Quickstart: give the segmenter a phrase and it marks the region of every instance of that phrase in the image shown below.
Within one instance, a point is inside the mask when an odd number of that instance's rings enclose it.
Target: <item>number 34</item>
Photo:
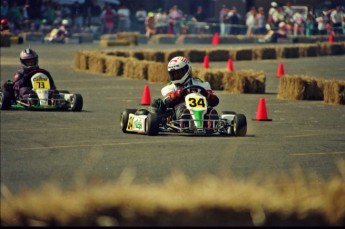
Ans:
[[[192,107],[200,107],[204,108],[206,106],[205,101],[205,99],[203,98],[189,98],[189,106]]]

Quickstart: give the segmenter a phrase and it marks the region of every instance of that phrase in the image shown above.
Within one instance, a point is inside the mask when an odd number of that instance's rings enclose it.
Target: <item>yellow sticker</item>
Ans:
[[[33,81],[33,89],[38,90],[38,89],[42,90],[46,89],[50,89],[50,84],[48,79],[44,78],[34,78]]]
[[[205,98],[199,97],[201,98],[189,98],[188,102],[190,107],[195,108],[205,108],[206,106]]]

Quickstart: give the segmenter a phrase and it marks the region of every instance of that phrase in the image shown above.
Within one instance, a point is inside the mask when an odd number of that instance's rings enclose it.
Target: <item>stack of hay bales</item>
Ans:
[[[265,87],[266,79],[265,75],[263,71],[247,70],[242,70],[240,71],[236,71],[232,72],[226,71],[223,78],[223,84],[224,90],[234,94],[237,93],[265,93]]]
[[[325,103],[334,104],[338,104],[345,105],[345,80],[340,80],[336,81],[325,81],[324,86],[324,92],[323,90],[324,97],[324,101]]]
[[[278,98],[284,99],[301,100],[323,100],[323,94],[324,80],[317,79],[307,76],[301,75],[303,76],[295,75],[285,75],[284,77],[280,78],[278,88]]]
[[[131,45],[132,46],[136,46],[138,45],[138,41],[139,33],[131,32],[123,32],[115,34],[110,34],[102,35],[100,39],[100,46],[106,47],[111,46],[127,46]]]
[[[10,47],[11,45],[11,34],[9,33],[0,33],[0,47]]]

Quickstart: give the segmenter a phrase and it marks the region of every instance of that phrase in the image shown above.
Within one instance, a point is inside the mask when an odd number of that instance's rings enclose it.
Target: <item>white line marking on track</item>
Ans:
[[[332,155],[345,154],[345,152],[318,152],[318,153],[316,152],[314,153],[293,153],[289,155],[296,156],[307,156],[322,155]]]

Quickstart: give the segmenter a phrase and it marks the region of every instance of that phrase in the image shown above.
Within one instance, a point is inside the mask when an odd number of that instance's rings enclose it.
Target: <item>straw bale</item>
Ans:
[[[95,53],[91,55],[90,54],[89,61],[89,71],[96,73],[105,73],[106,71],[105,55],[99,53]]]
[[[90,56],[94,54],[96,52],[94,51],[83,51],[79,52],[79,69],[82,70],[89,70],[89,62]]]
[[[344,48],[343,44],[339,43],[332,43],[334,44],[329,44],[329,54],[332,55],[343,55],[345,51]]]
[[[100,40],[116,40],[117,38],[117,34],[104,34],[100,36]]]
[[[150,61],[161,62],[165,62],[165,53],[162,51],[145,51],[144,54],[146,60]]]
[[[309,45],[304,45],[300,46],[300,57],[314,57],[318,55],[318,45],[314,44],[307,44]]]
[[[165,62],[167,62],[171,60],[173,58],[177,56],[184,56],[185,54],[183,50],[167,50],[165,53],[165,58],[166,56]]]
[[[161,83],[165,83],[169,82],[169,77],[165,63],[154,62],[150,62],[148,65],[147,76],[148,74],[148,81],[150,82]]]
[[[187,50],[185,56],[186,54],[186,58],[187,58],[192,62],[202,62],[205,55],[206,55],[206,51],[204,50],[196,50],[192,49],[194,50]]]
[[[147,71],[148,67],[148,64],[152,62],[148,61],[140,61],[132,59],[130,60],[126,60],[126,62],[124,68],[124,72],[123,77],[133,79],[148,79]]]
[[[145,55],[143,51],[133,51],[131,52],[130,52],[129,56],[130,54],[130,56],[135,58],[139,60],[143,60],[145,59]]]
[[[282,49],[281,56],[279,57],[284,58],[298,58],[299,56],[299,47],[283,47]]]
[[[100,46],[102,47],[117,46],[128,46],[132,44],[127,40],[100,40],[99,43]]]
[[[212,39],[213,35],[207,34],[203,34],[197,35],[193,34],[188,34],[186,35],[182,35],[178,36],[176,40],[176,44],[210,44],[212,43]]]
[[[136,60],[133,58],[128,58],[120,57],[109,55],[108,54],[105,58],[106,67],[106,71],[105,73],[111,76],[122,76],[124,72],[124,68],[126,61],[131,60]]]
[[[80,60],[82,53],[81,51],[77,51],[76,53],[75,51],[74,58],[74,68],[76,69],[80,69]]]
[[[215,69],[204,69],[198,68],[200,69],[193,69],[193,76],[194,76],[204,81],[206,81],[210,83],[212,89],[215,90],[222,90],[224,89],[223,84],[224,72],[228,71],[227,70]]]
[[[134,46],[138,45],[138,41],[139,33],[137,32],[121,32],[117,33],[117,40],[121,40],[128,41],[130,45],[136,45]]]
[[[268,59],[276,59],[277,57],[276,49],[273,47],[259,47],[254,49],[254,59],[263,59],[261,60]]]
[[[149,44],[175,44],[177,36],[172,34],[156,34],[158,35],[153,35],[148,41]]]
[[[329,55],[330,53],[329,43],[324,43],[326,42],[322,43],[319,42],[317,43],[318,47],[318,54],[322,56],[325,55]]]
[[[266,79],[265,75],[263,71],[245,70],[241,70],[243,71],[225,72],[224,73],[223,84],[224,90],[229,92],[232,93],[265,93],[265,85]]]
[[[207,55],[209,56],[209,60],[212,61],[227,61],[229,58],[230,57],[229,50],[219,50],[221,49],[215,50],[212,49],[207,51]]]
[[[290,75],[285,75],[284,77],[280,78],[278,88],[278,98],[286,99],[301,100],[323,100],[323,80],[319,80],[312,78],[308,76]]]
[[[0,47],[10,47],[11,45],[11,34],[7,34],[1,33],[0,36]]]
[[[345,105],[345,81],[343,80],[332,80],[334,81],[329,80],[325,82],[324,87],[324,92],[323,90],[324,96],[324,102],[330,104],[338,104]]]
[[[253,50],[251,49],[237,49],[235,52],[235,56],[234,60],[252,60],[253,58]]]

